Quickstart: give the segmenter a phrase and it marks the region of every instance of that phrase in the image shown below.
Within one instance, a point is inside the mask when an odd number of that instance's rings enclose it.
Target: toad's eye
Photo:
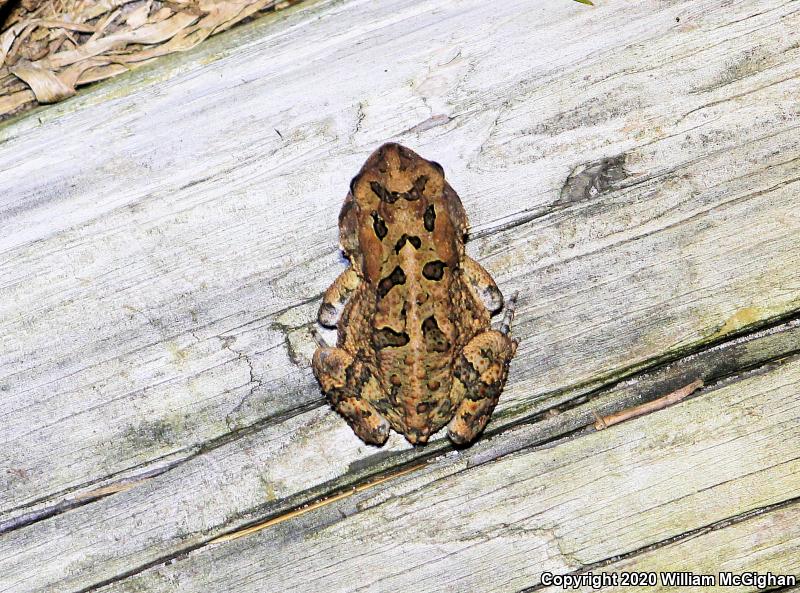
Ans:
[[[416,178],[410,190],[404,194],[405,199],[409,201],[413,201],[417,200],[421,198],[428,180],[428,177],[423,175]]]

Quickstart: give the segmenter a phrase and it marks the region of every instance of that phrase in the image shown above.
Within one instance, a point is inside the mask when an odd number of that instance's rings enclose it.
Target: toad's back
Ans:
[[[463,241],[467,223],[459,198],[446,183],[441,167],[396,144],[389,144],[373,154],[353,181],[340,217],[342,243],[354,266],[359,266],[365,280],[345,310],[344,330],[341,342],[354,351],[361,350],[376,368],[371,370],[381,383],[384,392],[372,403],[387,418],[394,428],[423,442],[449,420],[457,403],[451,394],[452,370],[455,355],[480,327],[488,322],[464,285],[459,267],[464,252]],[[363,320],[350,320],[353,311],[369,312]]]

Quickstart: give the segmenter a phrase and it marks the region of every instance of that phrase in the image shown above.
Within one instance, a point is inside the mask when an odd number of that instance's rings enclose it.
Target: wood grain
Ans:
[[[595,411],[609,414],[700,379],[727,377],[799,349],[794,325],[739,345],[736,336],[795,315],[800,309],[799,105],[800,6],[790,1],[602,2],[595,9],[560,0],[456,3],[342,0],[313,3],[217,37],[202,46],[0,126],[0,423],[0,591],[44,587],[77,592],[375,476],[446,451],[441,439],[416,452],[396,437],[381,451],[363,445],[324,403],[308,367],[314,345],[308,331],[322,291],[344,267],[337,246],[336,216],[349,181],[369,152],[382,141],[397,140],[442,163],[473,223],[469,252],[487,267],[505,293],[521,292],[514,332],[522,341],[506,390],[488,430],[491,442],[471,454],[488,459],[583,429]],[[669,361],[679,366],[619,385],[588,404],[583,399],[600,387]],[[33,564],[38,576],[22,585]],[[541,419],[547,409],[562,416]]]
[[[159,591],[179,583],[181,591],[191,593],[224,588],[228,591],[391,591],[415,589],[429,591],[517,591],[537,584],[541,572],[567,573],[677,537],[685,532],[800,497],[800,359],[752,377],[657,413],[548,448],[525,451],[444,476],[431,472],[406,475],[398,485],[379,493],[367,491],[364,498],[335,503],[322,512],[302,516],[233,542],[203,547],[180,560],[145,571],[101,591]],[[731,564],[789,575],[798,568],[796,531],[787,515],[797,505],[765,515],[763,520],[740,524],[726,536],[718,536],[718,550]],[[706,568],[711,561],[672,554],[676,543],[645,554],[640,566],[669,566],[676,571]],[[775,529],[765,533],[758,528],[770,523]],[[769,555],[757,559],[762,545]],[[744,559],[732,556],[746,550]]]
[[[129,88],[119,101],[95,92],[98,107],[64,104],[75,111],[34,128],[30,117],[3,128],[0,167],[13,200],[4,213],[2,318],[5,449],[5,512],[131,471],[169,455],[187,456],[230,431],[322,401],[306,362],[313,343],[305,331],[290,331],[311,321],[317,297],[340,267],[334,216],[349,177],[378,138],[342,142],[347,110],[338,103],[327,113],[273,105],[254,122],[247,114],[263,111],[263,94],[277,87],[284,102],[293,105],[312,72],[333,77],[354,67],[353,38],[328,40],[331,59],[288,67],[280,58],[294,31],[320,37],[335,23],[314,18],[321,6],[264,30],[261,42],[186,72],[167,70],[168,81]],[[350,78],[336,86],[351,95],[383,97],[413,70],[447,61],[441,87],[383,104],[386,117],[362,129],[386,140],[390,122],[398,138],[443,161],[454,185],[461,191],[479,238],[470,248],[508,291],[521,290],[517,333],[524,338],[503,406],[598,379],[797,308],[797,188],[796,79],[788,75],[792,61],[764,61],[750,75],[713,87],[729,60],[728,45],[753,42],[786,56],[797,17],[791,2],[742,20],[747,7],[692,15],[689,30],[674,23],[681,6],[604,9],[602,22],[571,3],[554,2],[526,12],[514,3],[490,18],[499,24],[505,15],[536,20],[545,38],[569,26],[585,30],[584,50],[545,51],[541,37],[526,35],[536,62],[501,59],[519,69],[501,90],[487,78],[502,56],[416,59],[383,81],[384,94]],[[361,19],[364,38],[405,16],[436,40],[461,30],[463,53],[485,37],[465,32],[463,23],[489,9],[476,2],[433,16],[430,4],[407,3],[385,18],[358,3],[344,4],[340,18]],[[569,172],[600,156],[624,154],[628,178],[590,200],[575,200],[562,190]],[[430,96],[475,112],[423,133],[401,133]],[[601,125],[586,121],[578,151],[574,126],[552,120],[567,95],[608,114]],[[511,88],[516,99],[479,147],[468,123],[484,119],[490,97],[502,107]],[[178,110],[199,87],[218,76],[224,68],[220,92],[237,98],[235,110],[208,91]],[[644,107],[614,114],[616,92],[632,88]],[[692,66],[709,91],[670,79],[669,72]],[[608,61],[606,27],[619,26],[615,58]],[[545,100],[561,85],[571,90],[551,106]],[[665,56],[658,44],[677,43],[674,36],[687,40]],[[90,131],[85,124],[101,108],[108,113]],[[252,83],[231,85],[237,67]],[[538,217],[503,232],[489,231],[523,221],[534,212]],[[764,38],[741,37],[744,27],[763,32]],[[711,30],[724,37],[703,51]],[[641,74],[649,57],[659,76]],[[584,79],[599,68],[604,83]],[[409,27],[409,45],[424,35]],[[265,124],[287,131],[284,141]],[[595,47],[588,65],[585,47]]]
[[[742,592],[765,590],[754,586],[722,587],[720,572],[727,572],[739,575],[749,572],[756,572],[765,575],[770,572],[775,575],[800,575],[800,504],[795,504],[747,519],[721,529],[714,529],[620,561],[609,564],[594,570],[611,573],[632,572],[660,572],[674,571],[677,567],[686,572],[693,572],[697,575],[713,575],[718,586],[714,588],[697,586],[668,586],[659,575],[657,586],[647,587],[648,591],[666,592],[670,591],[693,592],[724,590]],[[537,590],[549,593],[564,592],[562,587],[545,587]],[[630,587],[612,587],[602,589],[611,592],[630,590]],[[571,590],[586,593],[593,590],[590,586]]]

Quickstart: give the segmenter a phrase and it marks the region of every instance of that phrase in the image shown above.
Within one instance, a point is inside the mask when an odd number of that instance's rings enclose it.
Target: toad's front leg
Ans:
[[[369,444],[380,445],[385,443],[389,434],[390,424],[369,401],[384,400],[380,384],[363,362],[356,359],[344,349],[331,347],[320,347],[314,353],[312,367],[315,375],[334,408],[344,417],[358,437]]]
[[[510,361],[516,352],[517,342],[508,335],[515,304],[515,297],[507,304],[507,311],[500,331],[490,330],[477,334],[467,343],[454,367],[451,400],[460,402],[452,419],[448,424],[448,436],[456,444],[471,443],[484,428],[496,405],[507,378]]]
[[[318,320],[320,324],[326,327],[335,327],[338,323],[345,305],[358,287],[360,283],[360,279],[354,267],[350,266],[343,272],[342,272],[325,292],[318,313]]]
[[[462,268],[467,287],[477,302],[482,303],[485,308],[492,314],[500,310],[503,305],[503,296],[490,274],[476,261],[465,255],[462,262]]]

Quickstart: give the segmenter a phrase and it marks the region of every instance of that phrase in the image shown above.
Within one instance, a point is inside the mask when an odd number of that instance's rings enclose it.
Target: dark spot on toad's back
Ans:
[[[445,262],[437,260],[426,263],[423,268],[422,274],[426,279],[434,281],[439,281],[442,279],[445,266],[446,266]]]
[[[390,275],[381,280],[378,286],[378,291],[377,295],[379,299],[383,298],[395,286],[405,284],[406,280],[405,274],[400,266],[396,266]]]
[[[397,332],[391,328],[385,327],[375,331],[373,335],[373,343],[376,349],[380,350],[381,349],[391,347],[402,347],[409,343],[409,337],[407,333],[403,332]]]
[[[372,211],[373,225],[373,229],[377,237],[381,240],[385,237],[388,232],[388,229],[385,222],[376,211]]]
[[[423,221],[425,229],[430,232],[434,230],[436,215],[434,205],[430,204],[425,211],[423,217]]]
[[[439,327],[438,323],[434,317],[430,316],[423,321],[421,329],[426,343],[426,348],[428,352],[445,352],[449,350],[450,345],[444,334]]]
[[[398,199],[398,194],[395,192],[390,192],[379,183],[375,181],[370,182],[370,186],[373,192],[383,201],[387,203],[392,204]]]
[[[401,249],[402,249],[406,242],[410,243],[414,248],[418,250],[421,246],[421,241],[419,237],[415,236],[410,236],[403,234],[397,242],[394,249],[395,253],[399,253]]]

